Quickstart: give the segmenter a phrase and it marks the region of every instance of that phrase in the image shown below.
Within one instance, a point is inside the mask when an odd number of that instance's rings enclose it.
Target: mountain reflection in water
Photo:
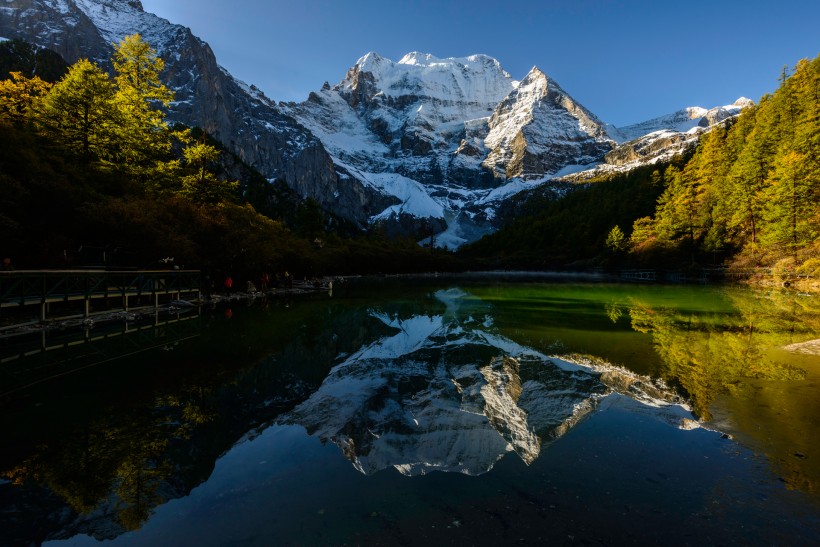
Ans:
[[[437,282],[416,287],[401,280],[401,287],[340,287],[334,297],[234,305],[230,315],[221,308],[172,329],[147,329],[145,352],[124,352],[136,340],[133,334],[47,352],[13,349],[14,370],[83,368],[49,382],[13,381],[34,386],[15,391],[15,404],[6,404],[0,416],[4,437],[0,460],[0,545],[27,545],[65,541],[72,545],[93,545],[101,539],[128,545],[415,544],[565,541],[570,535],[585,543],[616,543],[621,540],[667,543],[672,536],[696,543],[755,543],[810,544],[820,531],[816,501],[820,478],[816,418],[820,408],[820,362],[814,354],[799,353],[820,337],[820,299],[795,295],[710,288],[478,283],[461,289]],[[95,351],[108,361],[88,368]]]
[[[462,312],[462,305],[471,302],[464,291],[453,289],[435,292],[435,297],[447,306],[443,315],[401,317],[374,310],[369,313],[395,332],[366,345],[334,367],[316,392],[281,419],[282,424],[301,425],[312,435],[337,444],[356,469],[368,475],[392,466],[408,477],[435,471],[455,471],[474,476],[489,471],[507,452],[514,452],[528,465],[538,457],[544,444],[563,435],[590,411],[622,395],[639,403],[647,414],[684,430],[699,426],[674,394],[631,372],[583,357],[570,361],[544,355],[493,332],[491,317],[474,304]]]

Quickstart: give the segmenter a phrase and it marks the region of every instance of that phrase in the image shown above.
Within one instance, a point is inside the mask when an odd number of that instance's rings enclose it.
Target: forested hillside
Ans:
[[[705,134],[694,154],[655,168],[648,168],[589,183],[560,200],[547,203],[539,212],[519,219],[501,231],[463,250],[466,255],[496,264],[554,268],[569,265],[634,265],[664,267],[683,267],[725,264],[736,267],[769,266],[820,276],[820,70],[820,57],[799,62],[790,75],[785,68],[776,93],[762,97],[757,105],[745,109],[737,119]]]
[[[252,172],[244,185],[217,175],[221,153],[217,145],[200,131],[168,125],[162,108],[175,98],[160,79],[164,63],[137,34],[121,41],[112,60],[115,72],[112,77],[87,59],[63,68],[50,56],[18,42],[6,43],[0,58],[11,77],[0,82],[0,252],[18,268],[103,266],[110,267],[156,267],[170,263],[159,260],[173,257],[175,265],[253,278],[262,271],[288,270],[299,275],[391,272],[442,269],[453,261],[448,253],[422,249],[411,241],[389,241],[379,233],[344,238],[328,230],[332,223],[314,201],[298,201],[279,184],[268,184],[261,175]],[[260,214],[252,203],[273,217]]]
[[[522,207],[524,213],[500,231],[463,248],[460,254],[486,267],[509,267],[529,269],[549,269],[567,267],[582,269],[599,265],[606,257],[602,256],[607,235],[613,224],[630,225],[634,219],[651,213],[663,189],[662,170],[649,165],[624,174],[572,188],[561,198],[556,199],[549,194],[531,196]]]
[[[675,249],[695,260],[715,253],[726,257],[735,265],[777,265],[814,270],[818,269],[820,222],[820,56],[812,61],[801,60],[790,75],[784,70],[780,86],[774,94],[763,96],[756,106],[746,109],[730,128],[714,130],[703,139],[694,156],[680,169],[666,170],[667,185],[652,217],[638,219],[634,224],[631,237],[631,252],[637,256],[652,254],[664,249]]]

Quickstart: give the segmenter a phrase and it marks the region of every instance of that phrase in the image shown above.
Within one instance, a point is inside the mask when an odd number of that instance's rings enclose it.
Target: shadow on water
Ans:
[[[809,544],[817,535],[818,435],[813,419],[820,403],[820,358],[782,348],[820,337],[820,307],[816,298],[735,290],[604,285],[486,284],[344,287],[334,298],[258,302],[213,309],[173,326],[109,336],[40,353],[9,351],[16,368],[25,362],[54,371],[61,359],[83,365],[75,372],[21,391],[3,406],[4,451],[0,457],[0,542],[11,545],[70,539],[73,545],[112,539],[125,544],[195,544],[479,543],[509,541],[700,543],[783,541]],[[89,368],[96,351],[104,363]]]

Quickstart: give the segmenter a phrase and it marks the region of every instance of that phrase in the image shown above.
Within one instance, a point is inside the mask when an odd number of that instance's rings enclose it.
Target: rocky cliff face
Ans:
[[[584,165],[600,161],[606,152],[612,149],[614,143],[607,133],[604,124],[571,97],[556,83],[535,66],[521,82],[517,89],[498,105],[488,123],[489,132],[484,141],[490,151],[482,164],[493,169],[499,177],[530,179],[552,175],[569,165]]]

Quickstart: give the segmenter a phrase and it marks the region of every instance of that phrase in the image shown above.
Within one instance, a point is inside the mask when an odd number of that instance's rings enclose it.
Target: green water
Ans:
[[[51,542],[92,546],[99,538],[130,545],[412,544],[569,543],[811,543],[818,537],[820,508],[820,346],[805,343],[820,338],[820,297],[717,287],[492,282],[468,280],[387,280],[338,284],[332,296],[233,303],[192,312],[178,321],[124,334],[120,326],[94,328],[98,342],[79,343],[89,332],[48,333],[51,352],[35,337],[1,345],[4,448],[0,457],[0,543],[12,545]]]

